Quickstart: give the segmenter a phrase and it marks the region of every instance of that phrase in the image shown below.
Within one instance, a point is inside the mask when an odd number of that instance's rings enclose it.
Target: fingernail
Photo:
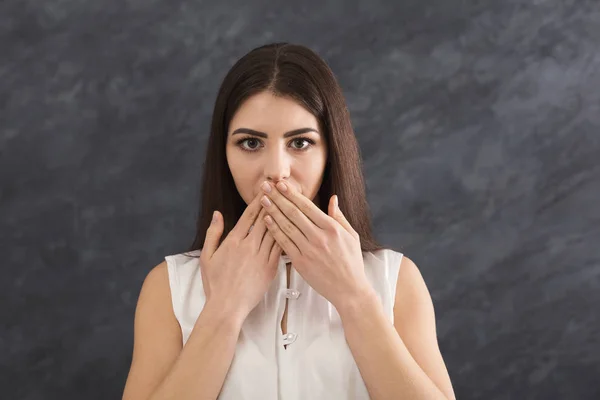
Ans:
[[[265,196],[264,195],[261,201],[264,206],[269,207],[271,204],[270,200]]]
[[[271,191],[271,187],[268,183],[268,182],[264,181],[266,182],[263,182],[262,186],[261,186],[264,191],[268,193]]]
[[[287,186],[282,182],[279,182],[277,185],[277,187],[280,191],[285,192],[287,190]]]
[[[215,210],[213,213],[213,215],[211,223],[215,223],[217,219],[217,214]]]

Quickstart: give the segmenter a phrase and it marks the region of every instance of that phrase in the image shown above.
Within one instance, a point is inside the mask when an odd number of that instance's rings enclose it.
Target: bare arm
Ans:
[[[435,318],[431,297],[416,266],[404,256],[398,278],[396,301],[394,309],[395,325],[391,324],[385,315],[381,304],[374,293],[367,293],[363,296],[347,302],[339,311],[348,343],[372,399],[389,399],[404,398],[418,400],[442,400],[455,399],[453,388],[438,346],[435,328]]]
[[[180,327],[173,313],[171,303],[166,261],[153,269],[144,281],[137,305],[134,328],[134,346],[132,363],[122,400],[205,399],[217,399],[232,360],[243,319],[220,304],[216,307],[212,304],[207,303],[200,314],[186,345],[182,347],[182,339]]]

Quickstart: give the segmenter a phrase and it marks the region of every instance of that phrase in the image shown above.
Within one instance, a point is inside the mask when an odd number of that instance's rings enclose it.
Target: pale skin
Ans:
[[[263,206],[267,211],[265,218],[268,228],[277,242],[290,257],[294,267],[310,286],[330,301],[340,314],[347,341],[372,399],[408,398],[413,399],[455,399],[449,376],[439,349],[435,327],[435,318],[432,301],[418,268],[410,259],[404,257],[398,279],[394,311],[395,320],[393,326],[388,320],[375,292],[366,279],[359,237],[337,206],[335,196],[330,200],[328,214],[324,214],[318,207],[290,186],[281,182],[274,186],[265,181],[264,188]]]
[[[260,186],[265,179],[271,182],[286,181],[317,204],[318,198],[318,190],[321,184],[327,157],[327,144],[320,131],[317,119],[306,110],[290,99],[276,96],[263,92],[247,100],[234,116],[230,124],[226,151],[228,164],[238,191],[247,204],[258,194],[262,193]],[[287,333],[287,299],[281,325],[282,332]],[[288,263],[287,268],[288,288],[291,267]]]
[[[335,195],[330,200],[328,214],[323,213],[315,204],[326,161],[327,147],[315,117],[291,99],[260,93],[247,100],[240,108],[230,123],[226,150],[228,163],[238,191],[252,210],[240,219],[241,229],[247,229],[252,225],[268,232],[279,247],[278,251],[288,254],[294,267],[311,286],[335,306],[341,317],[347,341],[372,399],[455,399],[450,378],[438,346],[434,310],[431,297],[417,266],[405,256],[400,267],[395,300],[393,325],[385,316],[380,302],[366,280],[359,238],[335,203]],[[245,314],[232,312],[231,318],[224,317],[222,310],[211,303],[205,306],[184,349],[182,343],[181,329],[172,311],[166,265],[164,261],[152,270],[144,282],[136,312],[133,362],[124,392],[123,399],[216,398],[232,358],[235,345]],[[261,205],[258,201],[264,195],[271,200],[271,206]],[[288,183],[286,192],[277,188],[276,183]],[[266,180],[271,192],[266,192],[260,187]],[[265,223],[268,215],[272,224]]]

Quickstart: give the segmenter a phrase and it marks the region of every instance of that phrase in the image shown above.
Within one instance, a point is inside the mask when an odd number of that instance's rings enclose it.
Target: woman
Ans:
[[[168,256],[145,278],[136,310],[133,357],[123,399],[296,399],[300,400],[383,399],[454,399],[453,388],[438,347],[432,301],[416,265],[401,253],[379,246],[373,237],[357,142],[339,85],[326,63],[307,47],[278,43],[256,48],[239,60],[225,77],[216,100],[206,158],[196,239],[189,252]]]

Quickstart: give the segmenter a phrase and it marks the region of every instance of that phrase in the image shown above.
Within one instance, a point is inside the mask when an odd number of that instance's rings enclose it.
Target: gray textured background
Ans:
[[[347,99],[364,158],[364,167],[377,235],[382,243],[399,248],[420,266],[435,301],[441,347],[459,399],[600,399],[599,291],[600,283],[600,5],[597,0],[496,1],[432,0],[345,2],[311,1],[276,9],[266,1],[241,2],[52,0],[44,2],[6,0],[0,3],[0,204],[2,268],[0,283],[0,378],[2,399],[120,399],[131,356],[133,312],[143,278],[165,255],[184,251],[193,239],[199,183],[211,112],[219,83],[235,60],[257,45],[284,40],[308,45],[322,55],[337,74]]]

